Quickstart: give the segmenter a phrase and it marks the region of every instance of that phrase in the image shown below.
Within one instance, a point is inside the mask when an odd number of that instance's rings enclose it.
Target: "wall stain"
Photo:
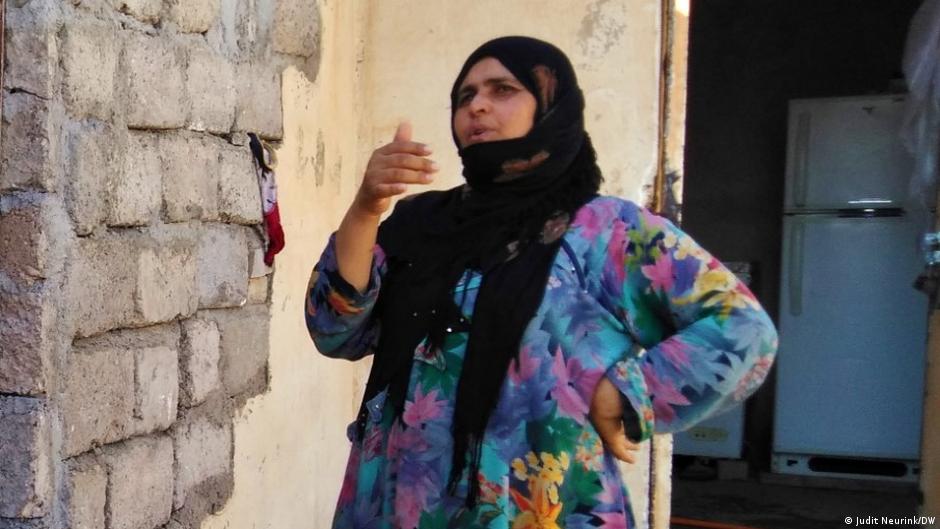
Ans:
[[[577,41],[584,56],[596,58],[604,56],[623,36],[626,26],[622,21],[625,16],[624,5],[606,0],[599,0],[588,5],[586,14],[582,20],[577,36]]]

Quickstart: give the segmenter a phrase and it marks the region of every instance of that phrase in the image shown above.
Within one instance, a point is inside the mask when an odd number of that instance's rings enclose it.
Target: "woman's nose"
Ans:
[[[488,110],[490,106],[489,99],[485,96],[481,94],[475,94],[472,98],[469,104],[469,110],[474,114]]]

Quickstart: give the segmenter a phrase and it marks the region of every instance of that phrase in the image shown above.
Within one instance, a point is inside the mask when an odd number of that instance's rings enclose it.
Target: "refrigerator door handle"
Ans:
[[[800,316],[802,312],[803,268],[804,227],[802,219],[793,219],[793,223],[790,234],[790,258],[788,280],[789,285],[790,311],[791,315],[796,316]]]
[[[811,117],[810,113],[806,112],[801,112],[798,116],[796,131],[795,152],[795,173],[793,181],[793,193],[794,205],[800,207],[805,206],[807,195],[807,181],[809,157],[809,148]]]

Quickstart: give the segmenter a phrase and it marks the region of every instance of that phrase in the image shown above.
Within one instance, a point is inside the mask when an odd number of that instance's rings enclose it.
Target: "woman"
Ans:
[[[392,196],[405,192],[408,184],[427,184],[437,170],[425,145],[411,141],[409,126],[400,126],[393,142],[374,151],[357,197],[313,270],[306,301],[306,323],[319,350],[327,356],[353,360],[376,354],[358,418],[348,429],[352,449],[333,524],[333,528],[522,528],[634,527],[634,519],[615,459],[633,462],[632,450],[654,433],[676,432],[749,396],[767,376],[776,350],[776,329],[749,290],[715,259],[670,222],[626,200],[597,195],[601,179],[592,144],[583,126],[584,99],[569,60],[555,46],[529,37],[505,37],[485,43],[468,58],[451,89],[452,131],[463,165],[466,184],[446,191],[426,192],[400,200],[388,220],[378,223]]]

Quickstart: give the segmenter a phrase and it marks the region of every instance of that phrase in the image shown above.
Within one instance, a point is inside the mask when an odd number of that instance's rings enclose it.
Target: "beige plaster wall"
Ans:
[[[329,527],[349,449],[344,427],[353,418],[371,361],[354,364],[320,357],[308,338],[301,312],[308,275],[329,235],[336,228],[356,189],[371,150],[389,141],[400,119],[412,120],[416,140],[431,143],[442,169],[434,187],[445,188],[461,183],[459,160],[449,134],[449,88],[465,57],[481,42],[503,34],[525,34],[549,40],[565,51],[573,61],[587,100],[586,125],[592,135],[607,182],[603,191],[643,203],[656,175],[660,2],[649,0],[583,2],[570,0],[460,1],[423,0],[370,2],[321,0],[321,65],[315,83],[293,70],[283,72],[284,142],[279,151],[278,182],[287,246],[277,259],[273,288],[270,361],[271,391],[248,402],[235,427],[235,493],[223,511],[203,524],[204,528]],[[648,458],[627,471],[638,517],[645,527],[649,464]]]

